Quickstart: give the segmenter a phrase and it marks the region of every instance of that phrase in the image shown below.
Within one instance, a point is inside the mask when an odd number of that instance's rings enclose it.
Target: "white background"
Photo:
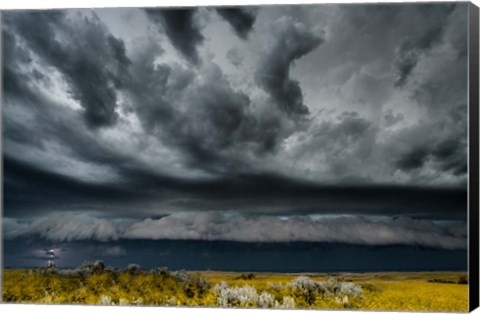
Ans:
[[[326,1],[312,0],[309,1],[301,0],[294,1],[290,0],[201,0],[194,1],[190,0],[166,0],[162,1],[142,0],[70,0],[66,3],[53,0],[43,0],[39,2],[32,0],[0,0],[0,10],[9,9],[36,9],[61,8],[115,7],[175,6],[229,5],[266,4],[335,3],[351,3],[380,2],[381,0],[346,1],[330,0]],[[303,314],[308,313],[332,313],[355,314],[359,312],[345,311],[278,310],[256,310],[233,309],[229,310],[200,308],[175,308],[141,307],[122,307],[80,306],[48,305],[22,305],[0,304],[0,313],[11,313],[58,314],[62,313],[75,314],[85,314],[86,310],[90,314],[98,314],[102,313],[111,314],[161,314],[165,313],[182,314],[205,314],[209,313],[218,314],[236,314],[287,313]],[[403,1],[394,0],[389,2],[416,2],[411,0]],[[478,6],[480,6],[480,0],[471,1]],[[480,309],[476,309],[473,313],[480,314]],[[377,313],[393,313],[391,312],[374,312]]]

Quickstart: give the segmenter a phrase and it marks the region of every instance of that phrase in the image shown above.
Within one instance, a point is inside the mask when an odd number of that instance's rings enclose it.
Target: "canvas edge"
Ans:
[[[0,10],[0,67],[1,71],[0,76],[0,129],[2,132],[2,136],[0,136],[0,150],[1,154],[0,165],[0,178],[2,179],[0,183],[0,303],[4,302],[3,301],[3,260],[3,209],[4,205],[3,198],[3,103],[4,105],[3,98],[3,19],[3,10]]]
[[[469,167],[468,171],[469,175],[469,192],[468,196],[469,212],[468,216],[469,222],[469,249],[468,253],[469,299],[469,310],[472,311],[479,306],[479,8],[471,2],[469,4],[468,16],[469,26],[468,32],[469,40],[469,78],[468,76],[469,88]]]

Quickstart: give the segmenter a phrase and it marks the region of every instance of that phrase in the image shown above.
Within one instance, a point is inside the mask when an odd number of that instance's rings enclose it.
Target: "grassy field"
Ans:
[[[170,271],[161,268],[148,271],[142,270],[134,264],[125,269],[106,269],[102,263],[86,264],[74,270],[61,270],[53,268],[35,270],[9,269],[3,271],[3,302],[121,305],[190,306],[217,307],[307,308],[324,309],[351,309],[374,310],[458,312],[468,312],[468,286],[466,282],[466,273],[454,272],[365,273],[359,274],[342,273],[338,274],[303,274],[200,272]]]

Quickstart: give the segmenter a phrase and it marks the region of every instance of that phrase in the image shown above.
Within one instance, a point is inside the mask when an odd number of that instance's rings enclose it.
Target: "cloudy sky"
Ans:
[[[3,12],[3,125],[4,201],[3,234],[6,242],[29,238],[58,244],[91,241],[105,245],[120,257],[127,253],[118,240],[220,240],[252,243],[303,242],[376,246],[402,245],[447,250],[466,250],[467,180],[467,3],[432,4],[271,6],[260,7],[175,9],[139,8]]]

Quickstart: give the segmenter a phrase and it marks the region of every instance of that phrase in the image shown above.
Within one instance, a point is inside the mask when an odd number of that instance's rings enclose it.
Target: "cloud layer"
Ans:
[[[229,23],[239,37],[243,39],[247,39],[249,33],[252,31],[256,16],[256,9],[252,8],[243,8],[239,7],[237,8],[228,7],[224,8],[216,8],[217,13]]]
[[[88,125],[94,127],[109,126],[115,123],[117,118],[115,111],[117,104],[116,89],[122,88],[123,81],[127,75],[127,69],[130,62],[126,56],[123,42],[112,36],[97,16],[87,17],[79,25],[71,24],[62,11],[49,11],[45,12],[28,12],[7,14],[6,23],[12,26],[16,35],[23,38],[33,53],[39,56],[62,73],[66,82],[69,86],[72,98],[79,101],[80,105],[85,109],[84,117]],[[12,34],[8,34],[6,38],[11,38]],[[77,40],[69,40],[74,37]]]
[[[141,10],[131,9],[124,15],[135,21],[138,29],[119,32],[116,22],[119,18],[115,10],[30,12],[22,11],[7,13],[3,27],[5,64],[6,124],[5,146],[7,155],[22,155],[21,160],[29,162],[33,143],[46,160],[35,159],[44,168],[52,159],[61,157],[98,169],[112,177],[121,177],[125,166],[180,177],[187,175],[196,178],[212,177],[240,172],[255,174],[264,171],[331,185],[347,183],[353,178],[361,184],[394,184],[466,187],[466,24],[462,21],[466,6],[458,5],[403,6],[395,10],[388,6],[374,6],[355,8],[351,6],[254,8]],[[87,139],[96,152],[87,156],[76,140]],[[359,37],[357,24],[367,20],[363,35]],[[231,37],[232,32],[250,36]],[[224,47],[217,46],[222,36],[225,43]],[[54,151],[54,146],[62,146],[64,151]],[[405,69],[405,64],[414,62],[415,66]],[[67,175],[72,172],[55,169]],[[418,35],[405,37],[405,33]]]
[[[294,62],[310,52],[321,44],[322,38],[318,35],[311,33],[304,24],[297,22],[290,18],[283,17],[271,24],[271,31],[274,38],[274,43],[268,50],[256,73],[256,77],[259,83],[271,97],[280,109],[290,114],[308,114],[308,109],[303,102],[303,97],[299,82],[291,79],[289,74],[291,66]]]
[[[196,46],[201,44],[204,40],[203,36],[195,23],[194,14],[195,16],[195,9],[146,9],[147,16],[161,28],[160,31],[164,30],[174,47],[180,51],[185,58],[194,63],[199,63],[199,58]]]
[[[8,236],[34,235],[57,241],[89,240],[112,241],[125,238],[175,238],[246,241],[320,241],[377,245],[400,244],[447,248],[465,248],[464,235],[443,224],[448,221],[465,222],[467,215],[467,3],[444,4],[272,6],[223,8],[115,9],[4,12],[2,25],[4,86],[3,125],[4,197]],[[325,214],[355,216],[324,221],[311,218]],[[369,220],[371,215],[385,217],[382,221]]]
[[[182,212],[155,219],[148,218],[142,221],[98,218],[84,214],[52,215],[29,222],[23,222],[8,218],[4,223],[4,237],[9,240],[21,237],[32,236],[55,242],[90,240],[105,241],[124,239],[234,241],[243,242],[294,242],[299,241],[367,245],[412,245],[443,249],[467,249],[466,224],[457,222],[439,222],[400,217],[329,215],[277,216],[247,216],[232,212],[204,212],[200,213]],[[121,250],[113,249],[109,254],[120,254]]]

